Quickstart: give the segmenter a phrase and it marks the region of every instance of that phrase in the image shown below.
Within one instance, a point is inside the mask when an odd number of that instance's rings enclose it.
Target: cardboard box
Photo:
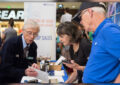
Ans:
[[[56,79],[51,79],[50,78],[49,83],[58,83],[58,80]]]
[[[62,66],[63,65],[53,65],[55,64],[53,62],[50,62],[49,69],[50,70],[55,70],[60,71]],[[52,65],[51,63],[52,63],[53,63]]]

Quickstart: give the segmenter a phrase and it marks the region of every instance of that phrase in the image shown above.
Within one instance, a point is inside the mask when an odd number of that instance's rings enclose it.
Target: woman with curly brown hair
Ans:
[[[84,68],[87,62],[87,59],[89,55],[91,47],[90,43],[87,42],[89,41],[85,38],[83,38],[81,30],[78,29],[78,26],[77,26],[71,22],[64,22],[66,23],[62,23],[58,26],[57,31],[58,36],[59,34],[60,40],[63,44],[63,45],[68,46],[68,45],[70,46],[69,50],[71,61],[72,59],[71,63],[73,64],[63,63],[64,64],[68,67],[73,68],[71,67],[75,66],[75,68],[79,68],[79,70],[73,69],[73,72],[72,73],[68,79],[65,83],[71,83],[78,78],[78,83],[81,83],[82,81],[82,76]]]

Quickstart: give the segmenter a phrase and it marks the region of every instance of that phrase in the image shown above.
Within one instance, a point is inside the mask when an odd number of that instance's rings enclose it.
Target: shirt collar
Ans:
[[[22,34],[22,37],[23,49],[27,46],[27,43],[26,43],[24,38]],[[28,46],[29,46],[29,45],[28,44]]]
[[[101,27],[102,29],[104,25],[109,21],[110,23],[111,19],[107,18],[105,19],[104,20],[99,26],[98,26],[93,35],[94,38],[97,34],[98,34],[101,29]]]

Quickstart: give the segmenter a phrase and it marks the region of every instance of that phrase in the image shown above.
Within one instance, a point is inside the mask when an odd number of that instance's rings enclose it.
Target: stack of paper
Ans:
[[[55,76],[64,76],[64,70],[58,71],[55,70],[54,73]]]
[[[21,83],[25,83],[25,81],[28,81],[36,79],[39,81],[37,82],[41,82],[41,80],[34,77],[24,76],[23,75],[23,79],[22,77]]]
[[[57,79],[58,83],[60,82],[64,82],[63,78],[60,76],[49,76],[49,79]]]

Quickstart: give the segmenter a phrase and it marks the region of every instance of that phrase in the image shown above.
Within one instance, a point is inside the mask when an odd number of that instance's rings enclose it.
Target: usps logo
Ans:
[[[99,43],[95,42],[95,46],[96,45]]]

